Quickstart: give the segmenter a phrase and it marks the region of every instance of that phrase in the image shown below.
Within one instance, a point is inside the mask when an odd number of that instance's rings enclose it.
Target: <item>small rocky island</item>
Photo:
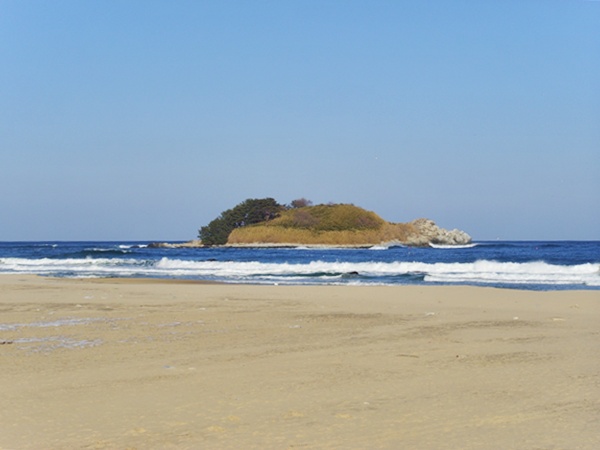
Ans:
[[[406,223],[387,222],[375,213],[350,204],[329,204],[313,205],[305,199],[294,200],[290,206],[281,205],[271,198],[264,199],[249,199],[228,210],[199,230],[199,239],[181,244],[154,243],[152,247],[194,247],[217,246],[250,247],[318,246],[337,247],[362,247],[402,245],[423,247],[440,245],[447,246],[469,245],[472,238],[465,232],[457,229],[447,230],[439,227],[431,220],[422,218]]]

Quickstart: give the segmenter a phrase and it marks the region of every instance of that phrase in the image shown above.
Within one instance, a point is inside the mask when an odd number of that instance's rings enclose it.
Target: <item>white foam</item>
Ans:
[[[73,349],[77,349],[93,347],[100,345],[104,342],[100,339],[88,340],[89,339],[77,340],[72,338],[61,336],[50,336],[52,337],[34,338],[18,338],[10,342],[17,344],[38,344],[36,345],[17,345],[21,348],[35,352],[49,352],[60,348]]]
[[[105,321],[105,319],[99,318],[66,318],[64,319],[58,319],[53,321],[41,322],[20,323],[4,324],[0,324],[0,331],[11,331],[22,328],[37,328],[58,327],[65,326],[84,325],[89,323],[101,321]]]
[[[475,243],[474,243],[458,245],[436,244],[429,242],[429,246],[436,249],[464,249],[476,247],[479,244]]]
[[[600,286],[600,265],[591,263],[568,266],[536,262],[517,263],[482,260],[470,263],[379,262],[336,262],[314,261],[303,263],[273,263],[229,261],[199,261],[175,259],[165,257],[157,261],[116,258],[55,259],[36,259],[8,258],[0,259],[0,273],[21,273],[51,275],[66,275],[80,277],[189,277],[241,282],[247,280],[258,282],[265,280],[281,282],[306,282],[310,280],[328,283],[343,274],[356,272],[362,277],[369,277],[369,283],[377,283],[383,277],[392,277],[406,275],[423,275],[428,282],[458,283],[570,284],[594,286]],[[359,280],[342,280],[345,284],[363,281]]]
[[[584,284],[597,287],[600,283],[600,267],[595,264],[585,264],[570,266],[553,265],[543,262],[507,263],[485,260],[468,263],[463,263],[379,262],[332,262],[314,261],[304,264],[244,262],[223,262],[215,261],[205,262],[173,260],[164,258],[157,264],[157,268],[183,275],[209,275],[223,277],[237,277],[242,278],[259,276],[272,278],[279,276],[304,276],[318,273],[323,276],[357,272],[362,276],[377,277],[417,274],[424,274],[426,281],[445,282],[468,282],[550,284]]]
[[[592,286],[600,286],[600,266],[591,263],[571,266],[554,265],[543,262],[511,263],[504,263],[492,261],[479,261],[469,264],[435,264],[425,277],[425,281],[451,283],[524,284],[559,285],[578,284]]]
[[[387,245],[373,245],[375,246],[369,247],[369,250],[388,250],[390,247]]]
[[[58,275],[68,273],[78,276],[88,276],[92,275],[109,276],[123,276],[127,274],[134,275],[140,271],[135,267],[139,265],[144,265],[144,261],[132,259],[110,258],[88,258],[55,259],[45,258],[38,259],[16,258],[6,258],[0,259],[0,273],[16,273],[50,275]]]

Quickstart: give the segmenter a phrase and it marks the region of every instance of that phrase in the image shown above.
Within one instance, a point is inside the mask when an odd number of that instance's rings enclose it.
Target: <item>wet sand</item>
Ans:
[[[226,285],[140,280],[71,280],[0,275],[0,449],[456,449],[600,449],[600,291],[535,292],[467,287],[301,287]]]

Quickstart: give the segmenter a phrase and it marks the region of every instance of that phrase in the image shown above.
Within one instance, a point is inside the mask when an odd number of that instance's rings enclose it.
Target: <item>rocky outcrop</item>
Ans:
[[[417,246],[426,246],[430,244],[447,245],[463,245],[470,244],[472,240],[471,236],[465,232],[457,229],[448,230],[438,227],[432,220],[422,218],[409,223],[416,230],[407,237],[406,245]]]
[[[181,243],[157,242],[150,243],[147,248],[193,248],[202,247],[201,241],[197,240],[194,240]]]

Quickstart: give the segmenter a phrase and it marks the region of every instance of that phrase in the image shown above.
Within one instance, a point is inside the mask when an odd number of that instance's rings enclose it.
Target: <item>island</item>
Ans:
[[[219,246],[242,247],[296,247],[301,246],[330,247],[417,246],[415,247],[462,246],[471,244],[472,238],[465,232],[457,229],[449,230],[438,227],[433,220],[422,218],[405,223],[388,222],[375,213],[354,205],[334,203],[314,205],[309,201],[304,199],[295,200],[289,205],[282,205],[271,198],[245,200],[233,208],[222,212],[218,217],[199,230],[199,239],[179,244],[153,243],[151,247],[196,247]]]

